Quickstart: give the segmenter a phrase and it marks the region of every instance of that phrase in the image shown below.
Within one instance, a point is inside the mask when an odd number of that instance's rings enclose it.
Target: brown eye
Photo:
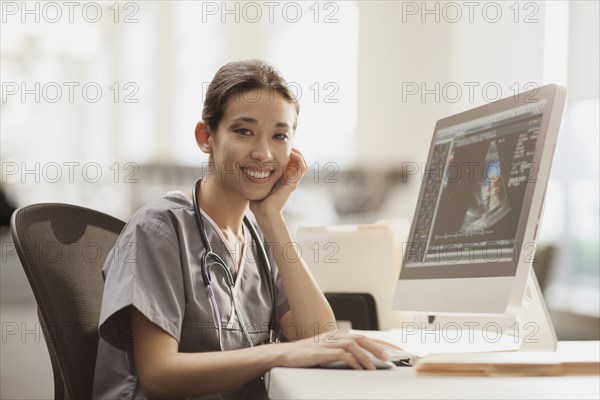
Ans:
[[[247,133],[251,133],[251,131],[249,129],[245,128],[239,128],[241,129],[236,129],[235,132],[242,134],[242,135],[247,136]]]

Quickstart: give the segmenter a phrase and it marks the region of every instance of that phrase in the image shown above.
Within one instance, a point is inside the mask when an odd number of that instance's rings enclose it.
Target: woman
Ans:
[[[193,192],[174,191],[137,211],[123,230],[104,265],[106,280],[100,320],[100,339],[94,384],[94,398],[167,398],[207,396],[240,398],[267,397],[260,376],[273,367],[309,367],[336,360],[346,361],[355,369],[374,369],[363,348],[386,360],[382,347],[363,336],[337,333],[334,314],[299,254],[291,254],[297,247],[286,245],[293,242],[282,215],[282,208],[308,168],[303,156],[292,144],[297,122],[299,107],[285,81],[272,66],[258,60],[229,63],[219,69],[208,89],[201,121],[196,125],[195,137],[200,150],[209,155],[208,170],[196,188],[201,220],[195,220]],[[261,241],[266,244],[273,276],[275,301],[280,327],[278,334],[283,343],[259,345],[269,340],[268,326],[273,307],[268,284],[260,274],[260,251],[243,219],[249,208],[254,216]],[[232,292],[237,301],[238,312],[230,294],[223,269],[211,268],[213,303],[205,287],[201,270],[201,256],[206,250],[199,229],[200,222],[206,231],[208,242],[230,270],[236,282]]]

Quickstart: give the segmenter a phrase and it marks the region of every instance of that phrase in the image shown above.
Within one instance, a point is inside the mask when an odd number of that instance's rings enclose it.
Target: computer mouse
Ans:
[[[393,362],[389,361],[384,361],[372,355],[369,355],[369,358],[377,370],[378,369],[389,369],[397,367]],[[335,361],[328,362],[320,365],[321,368],[336,369],[352,369],[352,366],[344,361],[337,360]]]

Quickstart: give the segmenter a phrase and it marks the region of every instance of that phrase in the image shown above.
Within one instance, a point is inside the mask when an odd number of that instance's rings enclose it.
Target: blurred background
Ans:
[[[437,119],[552,82],[568,88],[568,98],[547,193],[536,267],[559,339],[600,339],[599,214],[599,5],[598,1],[428,2],[373,1],[255,2],[163,1],[141,2],[1,2],[1,118],[2,212],[1,315],[2,325],[0,398],[52,398],[51,367],[37,318],[33,296],[19,262],[7,226],[12,208],[39,202],[65,202],[93,208],[126,221],[141,206],[173,190],[189,191],[208,159],[195,144],[194,128],[201,115],[205,90],[218,68],[230,61],[261,57],[275,65],[292,85],[302,105],[294,144],[305,156],[310,168],[284,210],[292,234],[300,226],[374,222],[381,219],[412,219],[420,185],[420,177]]]

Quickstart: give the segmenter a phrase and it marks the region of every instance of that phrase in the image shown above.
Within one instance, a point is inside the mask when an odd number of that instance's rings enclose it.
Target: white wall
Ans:
[[[429,2],[430,10],[437,4],[439,11],[438,23],[435,14],[422,14],[422,3],[404,2],[360,2],[359,67],[358,147],[356,157],[359,164],[384,164],[395,165],[407,161],[425,161],[435,122],[440,118],[479,105],[496,96],[494,87],[501,87],[503,97],[511,95],[517,86],[522,90],[527,82],[542,85],[544,39],[543,6],[535,13],[538,23],[514,23],[514,11],[508,9],[510,4],[502,4],[502,16],[496,23],[488,22],[496,19],[491,8],[484,14],[480,7],[473,10],[473,23],[469,22],[468,8],[461,6],[461,19],[450,8],[444,9],[443,2]],[[410,87],[411,83],[424,84],[426,89],[434,89],[437,81],[440,87],[438,99],[435,94],[411,95],[402,89]],[[420,10],[413,16],[411,9],[415,4]],[[482,89],[487,84],[491,84],[486,95]],[[469,95],[469,87],[473,88],[473,97]],[[462,95],[455,91],[456,86],[461,89]]]

